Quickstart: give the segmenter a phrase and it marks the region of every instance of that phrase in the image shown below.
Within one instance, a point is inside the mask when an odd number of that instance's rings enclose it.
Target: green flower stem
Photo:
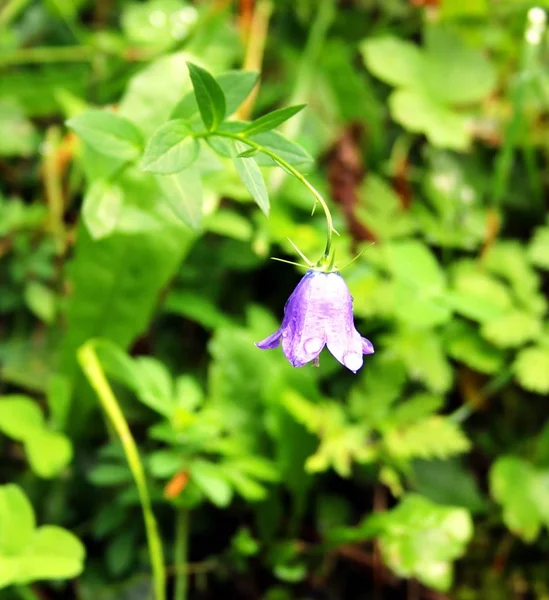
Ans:
[[[182,507],[178,507],[176,517],[175,546],[174,550],[175,558],[175,570],[176,574],[175,585],[174,600],[186,600],[188,588],[187,573],[189,530],[189,509]]]
[[[273,159],[277,164],[295,177],[312,193],[316,200],[322,207],[325,214],[327,225],[327,241],[324,255],[327,259],[331,254],[332,236],[333,233],[339,234],[334,227],[331,213],[325,201],[320,193],[302,174],[289,163],[271,150],[254,141],[247,138],[242,134],[219,131],[212,132],[206,132],[196,135],[196,137],[206,137],[214,135],[239,141],[263,153]]]
[[[117,400],[109,384],[94,347],[94,341],[90,340],[78,349],[78,360],[90,384],[95,391],[121,442],[132,474],[136,484],[143,513],[151,563],[154,586],[154,600],[166,600],[166,573],[162,546],[147,487],[143,466],[139,456],[138,448]]]

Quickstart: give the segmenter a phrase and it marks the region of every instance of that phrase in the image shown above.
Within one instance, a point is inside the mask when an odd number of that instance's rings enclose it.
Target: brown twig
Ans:
[[[246,28],[245,33],[247,40],[246,54],[243,66],[243,70],[256,71],[261,71],[266,43],[268,34],[269,21],[273,10],[273,4],[271,0],[259,0],[256,5],[250,22],[243,21],[242,26]],[[237,118],[241,120],[245,120],[249,119],[253,109],[259,88],[257,84],[247,100],[240,107],[237,112]]]

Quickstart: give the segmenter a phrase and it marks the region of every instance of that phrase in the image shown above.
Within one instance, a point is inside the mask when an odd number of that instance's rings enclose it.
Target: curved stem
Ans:
[[[281,167],[298,179],[313,195],[323,209],[327,224],[327,241],[324,256],[327,257],[331,254],[332,233],[339,234],[333,225],[333,218],[325,200],[315,187],[293,166],[273,151],[252,140],[247,138],[241,134],[237,134],[218,130],[214,132],[205,132],[197,135],[194,137],[207,137],[211,135],[233,139],[243,143],[263,153],[271,158]]]
[[[93,339],[79,348],[78,353],[78,360],[89,382],[96,393],[104,410],[108,416],[121,442],[133,477],[138,491],[139,498],[142,508],[152,569],[155,600],[166,600],[166,576],[162,545],[151,503],[147,487],[144,470],[137,446],[124,415],[108,381],[95,349]]]

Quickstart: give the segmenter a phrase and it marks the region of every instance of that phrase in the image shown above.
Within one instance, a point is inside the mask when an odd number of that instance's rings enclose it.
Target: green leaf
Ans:
[[[439,416],[432,416],[403,428],[389,430],[383,435],[384,445],[388,453],[397,460],[408,460],[412,458],[445,458],[468,451],[470,447],[470,442],[457,424],[445,417]]]
[[[27,583],[38,580],[67,579],[75,577],[82,572],[85,553],[84,545],[70,532],[55,526],[43,526],[36,530],[32,540],[23,555],[13,560],[18,563],[19,574],[16,583]]]
[[[89,188],[84,198],[82,210],[82,217],[87,228],[93,239],[100,239],[109,236],[116,228],[124,200],[124,196],[123,191],[119,185],[111,181],[103,179],[95,179]]]
[[[30,503],[21,489],[18,486],[11,484],[0,486],[0,556],[7,556],[18,555],[27,547],[31,540],[35,527],[35,519],[34,512]]]
[[[483,323],[506,313],[512,308],[513,302],[508,286],[489,274],[484,272],[479,265],[471,261],[460,261],[454,265],[453,282],[453,289],[447,295],[447,300],[455,311],[473,320]]]
[[[407,241],[403,242],[395,242],[388,244],[383,248],[387,263],[387,267],[393,275],[397,278],[425,289],[428,292],[439,292],[445,286],[445,278],[444,273],[433,254],[425,244],[417,241]]]
[[[253,158],[242,158],[237,155],[242,151],[243,144],[236,143],[234,146],[234,154],[233,159],[238,175],[243,183],[265,215],[268,216],[269,212],[269,199],[267,189],[260,168]]]
[[[545,394],[549,393],[549,349],[541,346],[534,346],[523,349],[519,352],[513,365],[513,369],[517,379],[521,386],[527,390],[541,394]]]
[[[492,64],[482,53],[467,46],[459,35],[448,27],[435,25],[426,28],[426,52],[421,72],[420,85],[426,89],[431,97],[445,104],[469,104],[481,101],[493,91],[497,83],[495,70]]]
[[[208,130],[212,131],[216,129],[223,120],[226,112],[226,100],[222,89],[210,73],[195,64],[188,62],[187,64],[199,110],[204,124]]]
[[[391,285],[391,290],[393,302],[392,310],[399,320],[417,327],[429,327],[447,322],[451,316],[451,311],[448,307],[444,297],[445,285],[445,276],[436,259],[426,245],[416,241],[396,241],[385,244],[381,250],[385,261],[384,265],[393,275],[395,280]]]
[[[280,134],[274,131],[250,135],[249,139],[274,152],[281,158],[293,166],[311,167],[314,161],[307,151],[297,144],[287,139]],[[256,158],[257,163],[261,166],[273,166],[278,164],[271,158],[263,153],[260,153]]]
[[[238,156],[240,158],[250,158],[258,155],[260,151],[256,148],[251,148],[249,149],[239,153]]]
[[[137,73],[131,77],[118,106],[120,115],[126,116],[139,125],[140,130],[149,136],[164,123],[168,121],[178,101],[190,87],[190,80],[188,76],[185,60],[189,55],[185,52],[171,52],[149,62],[146,62],[144,67],[138,69]],[[153,9],[150,14],[155,14]]]
[[[168,204],[175,214],[189,227],[194,230],[198,230],[201,228],[203,213],[203,197],[202,184],[199,170],[194,165],[180,172],[169,175],[157,175],[156,179]]]
[[[460,506],[474,513],[485,512],[487,503],[480,490],[474,474],[464,467],[459,459],[450,459],[446,460],[416,460],[413,464],[413,473],[411,477],[413,488],[419,493],[427,497],[434,502],[445,505]]]
[[[185,121],[181,120],[174,120],[166,123],[157,130],[147,144],[141,164],[142,170],[160,174],[169,174],[176,173],[190,166],[197,159],[199,147],[198,141],[193,137]]]
[[[47,286],[37,281],[30,281],[26,284],[24,293],[25,301],[30,310],[45,323],[52,324],[55,319],[58,301],[55,292]]]
[[[462,508],[440,506],[421,496],[414,494],[407,494],[397,507],[380,515],[374,515],[360,527],[366,527],[370,521],[373,531],[377,530],[382,554],[385,562],[398,576],[411,578],[415,577],[424,584],[437,590],[446,591],[451,587],[453,576],[451,562],[462,556],[473,533],[473,524],[469,512]]]
[[[201,460],[195,460],[190,467],[190,478],[200,489],[211,502],[220,507],[224,507],[228,506],[232,498],[232,490],[223,472],[219,467],[212,463]]]
[[[549,226],[544,226],[536,229],[534,236],[530,243],[528,250],[528,254],[531,262],[536,266],[549,271]]]
[[[481,330],[482,336],[497,347],[504,348],[511,348],[520,346],[531,340],[536,338],[541,332],[541,321],[530,314],[520,310],[515,310],[483,323]]]
[[[139,400],[144,404],[165,417],[171,417],[175,407],[175,392],[173,379],[170,373],[163,363],[158,360],[151,357],[141,357],[134,360],[135,368],[136,380],[134,384]]]
[[[493,497],[503,506],[503,519],[507,527],[526,541],[531,542],[537,538],[541,525],[541,517],[533,493],[533,486],[536,475],[533,466],[519,458],[511,456],[501,456],[493,465],[490,472],[490,490]]]
[[[45,478],[53,478],[65,469],[71,462],[73,455],[72,446],[70,440],[65,436],[59,433],[43,429],[35,432],[33,436],[25,441],[25,450],[32,470],[39,476]]]
[[[59,433],[51,431],[45,428],[44,420],[41,410],[33,399],[22,396],[5,396],[0,399],[0,430],[8,436],[23,443],[28,460],[33,471],[40,477],[51,478],[59,474],[70,462],[72,458],[72,447],[68,438]]]
[[[300,104],[302,105],[291,106],[276,110],[264,115],[253,121],[244,129],[244,133],[248,136],[272,130],[305,108],[306,104]]]
[[[248,71],[233,70],[221,73],[216,79],[225,96],[226,104],[226,115],[230,116],[237,110],[250,94],[258,81],[259,76],[258,72]]]
[[[142,149],[142,135],[132,122],[125,118],[108,111],[91,110],[69,120],[66,124],[96,151],[121,160],[132,161],[140,156]]]
[[[256,84],[258,79],[258,73],[249,71],[231,70],[219,74],[215,79],[221,88],[225,96],[226,106],[226,115],[229,116],[235,112],[249,95]],[[194,93],[190,92],[183,97],[174,110],[171,116],[172,119],[182,119],[189,120],[199,112],[198,106]]]
[[[514,240],[500,240],[493,243],[483,258],[483,267],[502,278],[509,283],[520,306],[530,313],[541,316],[547,308],[547,301],[544,295],[539,291],[540,285],[540,277],[528,260],[527,250],[521,242]]]
[[[463,321],[459,320],[454,320],[449,326],[445,333],[445,343],[448,354],[453,358],[467,365],[473,369],[483,373],[491,374],[499,372],[504,365],[505,353],[489,343],[479,335],[478,328]]]
[[[430,331],[414,330],[402,331],[387,338],[387,347],[403,360],[411,380],[421,380],[431,392],[438,393],[444,392],[451,388],[453,371],[444,353],[441,340]]]
[[[150,454],[148,458],[148,465],[151,473],[155,476],[163,479],[171,477],[183,469],[185,462],[179,450],[166,449],[156,451]]]
[[[372,73],[385,82],[397,86],[414,86],[419,78],[422,65],[422,57],[421,52],[416,45],[392,36],[385,36],[366,40],[360,44],[360,50],[366,65]]]
[[[26,584],[39,580],[64,579],[77,576],[82,572],[85,550],[80,541],[68,531],[54,526],[45,526],[35,529],[35,519],[32,507],[21,489],[14,485],[0,486],[0,588],[12,585]]]
[[[78,369],[75,352],[84,342],[93,337],[109,339],[124,348],[148,328],[160,294],[177,270],[182,258],[189,249],[194,237],[169,208],[152,176],[132,167],[119,181],[126,199],[116,232],[107,238],[94,241],[85,228],[80,227],[72,261],[68,265],[71,294],[67,301],[65,334],[61,346],[61,372],[73,385]],[[85,393],[86,387],[75,385],[73,397],[79,395],[78,412],[71,413],[73,429],[87,425],[88,411],[97,406],[96,399]]]
[[[129,484],[132,480],[132,476],[131,472],[126,464],[116,463],[102,463],[91,469],[88,473],[88,480],[94,485],[99,487],[118,486],[122,484]]]
[[[435,146],[461,151],[467,150],[471,144],[472,132],[468,117],[438,103],[422,92],[417,90],[407,89],[400,89],[390,94],[389,105],[393,119],[411,132],[425,134],[430,142]]]
[[[444,406],[444,398],[438,395],[427,393],[417,393],[401,402],[397,405],[391,408],[384,424],[383,422],[382,429],[387,429],[405,426],[413,423],[430,416],[439,410]]]

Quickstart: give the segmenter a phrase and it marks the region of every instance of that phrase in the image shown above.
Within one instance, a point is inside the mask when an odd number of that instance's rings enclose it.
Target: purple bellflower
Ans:
[[[337,272],[324,272],[310,269],[300,281],[286,303],[282,325],[276,332],[255,345],[261,349],[272,349],[278,347],[282,339],[282,351],[293,367],[300,367],[312,361],[318,364],[318,358],[325,345],[336,359],[355,374],[363,365],[363,354],[374,354],[374,348],[371,342],[359,334],[354,325],[352,304],[353,300],[345,281]]]

